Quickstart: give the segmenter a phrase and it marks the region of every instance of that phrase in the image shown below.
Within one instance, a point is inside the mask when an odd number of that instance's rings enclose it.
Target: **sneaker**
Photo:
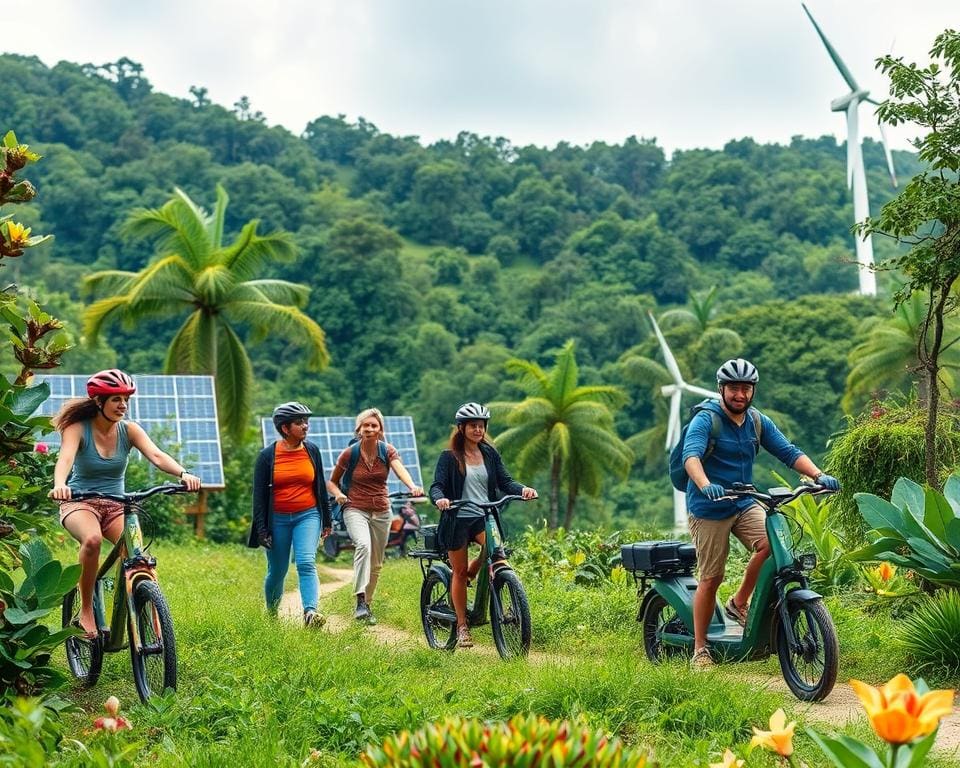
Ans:
[[[373,615],[365,601],[359,601],[354,614],[354,619],[360,621],[368,619]]]
[[[304,612],[304,626],[307,628],[313,628],[318,629],[324,626],[326,619],[322,614],[312,610],[308,610]]]
[[[465,625],[460,625],[457,630],[457,647],[464,648],[468,648],[473,647],[474,643],[473,642],[467,626]]]
[[[710,668],[716,666],[707,648],[700,648],[694,652],[690,662],[691,669],[697,670]]]
[[[374,614],[370,610],[369,614],[365,620],[366,624],[371,626],[379,624],[378,621]],[[368,609],[369,612],[369,606]]]
[[[747,616],[747,608],[745,607],[741,608],[736,605],[732,596],[724,606],[724,611],[726,616],[734,621],[741,626],[745,627]]]

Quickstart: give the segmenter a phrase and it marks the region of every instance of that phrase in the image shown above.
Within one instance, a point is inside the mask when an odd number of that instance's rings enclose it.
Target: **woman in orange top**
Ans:
[[[324,475],[319,447],[306,440],[311,410],[296,401],[277,406],[273,413],[273,421],[281,439],[262,450],[257,459],[254,472],[253,505],[253,519],[248,538],[248,547],[264,546],[267,556],[267,571],[264,588],[268,611],[275,615],[282,595],[284,579],[289,567],[291,546],[297,570],[305,626],[322,626],[323,618],[318,612],[319,586],[315,558],[322,525],[324,537],[331,532],[331,517],[324,485]]]
[[[370,607],[381,569],[389,536],[391,512],[387,489],[387,478],[391,468],[414,496],[423,496],[423,489],[417,486],[404,466],[396,449],[385,441],[383,416],[377,408],[368,408],[356,417],[355,434],[359,441],[359,456],[353,469],[349,470],[351,455],[357,445],[348,446],[339,456],[327,486],[337,503],[342,505],[344,523],[355,546],[354,561],[354,590],[357,602],[354,618],[372,623],[376,621]],[[349,487],[345,483],[345,474],[349,474]]]

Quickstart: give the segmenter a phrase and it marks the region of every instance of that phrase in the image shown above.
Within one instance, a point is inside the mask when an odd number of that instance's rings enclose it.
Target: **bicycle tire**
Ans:
[[[529,651],[532,634],[532,625],[527,596],[519,578],[513,570],[502,569],[494,575],[490,601],[491,628],[495,645],[501,657],[507,659],[526,656]]]
[[[75,636],[65,639],[65,650],[68,666],[73,677],[87,687],[93,686],[98,680],[102,670],[103,650],[100,638],[88,639],[82,636]],[[62,604],[62,627],[67,628],[78,625],[80,610],[79,590],[75,588],[64,597]]]
[[[783,675],[788,687],[802,701],[821,701],[832,691],[837,677],[839,650],[836,632],[829,611],[820,599],[808,602],[789,602],[787,608],[794,634],[800,646],[800,652],[793,651],[788,645],[782,620],[777,622],[777,653]]]
[[[640,617],[644,650],[649,660],[654,664],[658,664],[667,659],[683,655],[685,650],[680,646],[664,645],[662,641],[662,635],[665,629],[669,629],[671,634],[690,634],[672,607],[660,593],[653,593],[644,601],[642,616]]]
[[[142,648],[138,651],[130,633],[130,651],[135,685],[142,702],[146,703],[151,696],[162,693],[168,689],[176,690],[177,680],[177,664],[175,638],[171,614],[158,584],[151,580],[142,580],[134,587],[134,615],[130,617],[131,631],[135,621]]]
[[[456,644],[456,620],[446,620],[438,614],[446,614],[455,615],[447,584],[435,571],[429,571],[421,586],[420,604],[421,620],[425,636],[429,647],[439,650],[452,650]]]

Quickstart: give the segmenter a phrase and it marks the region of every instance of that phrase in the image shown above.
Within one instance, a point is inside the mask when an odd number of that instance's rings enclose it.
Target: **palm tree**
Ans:
[[[920,375],[920,363],[918,355],[918,346],[927,312],[925,296],[916,291],[905,301],[898,305],[892,317],[868,319],[865,323],[866,338],[851,351],[848,358],[850,369],[846,382],[846,390],[842,403],[844,410],[849,414],[858,401],[876,391],[883,389],[902,389],[910,386],[913,381],[918,381],[920,402],[926,402],[928,396],[926,379]],[[954,318],[945,318],[945,340],[941,353],[940,385],[947,390],[953,389],[954,382],[953,371],[960,367],[960,347],[956,343],[960,334],[960,323]]]
[[[128,328],[148,317],[188,315],[167,348],[165,373],[208,373],[215,377],[221,426],[235,438],[240,438],[250,416],[253,379],[251,364],[236,327],[249,327],[254,340],[278,336],[306,347],[305,366],[317,371],[329,362],[323,329],[301,310],[308,298],[309,287],[281,280],[255,278],[270,263],[293,260],[297,246],[288,233],[257,234],[258,220],[247,222],[232,243],[223,244],[225,212],[229,201],[226,191],[218,183],[213,214],[208,214],[180,189],[159,209],[137,209],[130,214],[122,231],[131,238],[155,241],[158,255],[140,272],[109,270],[89,275],[85,281],[91,288],[110,294],[86,308],[84,318],[86,337],[93,344],[106,323],[118,321]]]
[[[496,437],[496,441],[507,456],[515,463],[520,474],[527,477],[544,470],[550,470],[550,528],[558,527],[560,487],[564,483],[568,492],[563,527],[570,528],[577,497],[581,491],[593,496],[599,493],[605,476],[611,474],[626,478],[633,461],[633,452],[616,434],[612,409],[622,405],[626,398],[620,388],[604,385],[580,386],[573,341],[568,341],[557,355],[554,368],[547,373],[536,363],[518,359],[510,359],[506,365],[507,371],[517,376],[517,383],[529,395],[520,402],[491,404],[491,410],[505,416],[508,429]]]

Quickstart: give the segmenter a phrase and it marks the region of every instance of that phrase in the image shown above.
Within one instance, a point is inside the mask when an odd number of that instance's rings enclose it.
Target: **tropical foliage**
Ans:
[[[518,387],[528,395],[524,401],[491,403],[493,413],[504,415],[507,428],[497,436],[497,441],[506,456],[513,460],[521,477],[530,477],[549,469],[550,487],[550,527],[557,528],[561,487],[567,491],[563,526],[569,528],[572,521],[577,497],[581,491],[594,496],[599,493],[608,475],[625,477],[633,461],[632,451],[618,436],[614,428],[612,408],[623,402],[625,393],[615,387],[598,385],[580,386],[573,341],[568,341],[557,355],[554,368],[547,372],[535,363],[518,359],[507,361],[507,371],[516,375]]]
[[[300,309],[306,304],[310,289],[284,280],[261,279],[257,276],[272,263],[292,260],[296,252],[293,240],[287,233],[257,234],[258,220],[248,221],[231,243],[224,242],[224,228],[229,197],[218,183],[215,208],[209,215],[180,189],[160,209],[141,209],[133,212],[123,228],[128,237],[156,242],[159,256],[140,272],[109,270],[92,274],[84,280],[91,289],[110,294],[89,306],[85,315],[85,331],[94,342],[105,324],[116,320],[129,328],[153,316],[188,315],[168,346],[164,369],[166,373],[206,373],[214,375],[221,423],[234,438],[241,436],[252,412],[253,368],[236,325],[251,327],[253,342],[271,336],[306,347],[303,365],[308,370],[320,370],[329,360],[322,329]]]
[[[868,535],[870,543],[850,554],[851,559],[861,561],[884,560],[912,570],[937,585],[960,589],[960,475],[952,475],[947,479],[942,493],[934,489],[924,488],[911,480],[901,477],[895,484],[889,501],[867,493],[856,494],[855,498],[861,514],[870,529]]]

